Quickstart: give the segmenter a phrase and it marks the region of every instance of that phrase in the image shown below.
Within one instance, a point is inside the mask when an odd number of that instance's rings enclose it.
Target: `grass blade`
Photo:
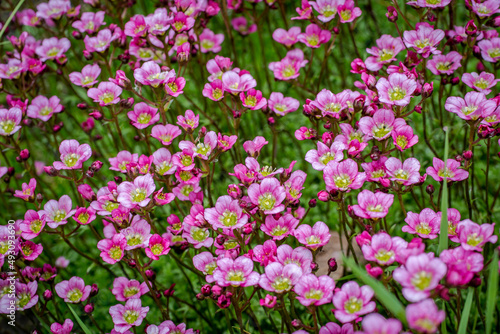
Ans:
[[[350,258],[343,257],[343,263],[352,270],[353,274],[359,278],[363,283],[369,285],[374,291],[378,301],[382,304],[395,316],[404,324],[406,324],[406,318],[405,309],[401,302],[397,299],[395,295],[389,292],[382,283],[377,280],[369,275]]]
[[[68,303],[66,304],[75,318],[81,328],[85,334],[93,334],[89,329],[83,322],[73,309],[71,305]]]
[[[3,36],[8,26],[21,7],[25,0],[20,0],[13,11],[5,22],[5,23],[0,32],[0,41]]]
[[[445,179],[442,184],[443,190],[442,188],[441,206],[440,211],[441,209],[441,220],[440,229],[438,251],[438,255],[444,250],[448,248],[448,219],[447,215],[448,205],[448,193],[447,180]],[[449,131],[447,127],[444,127],[445,135],[445,144],[444,163],[446,168],[447,164],[449,145],[448,135]]]
[[[499,256],[497,251],[495,249],[493,259],[489,266],[488,284],[487,289],[486,312],[485,318],[486,324],[486,334],[490,334],[492,331],[492,327],[495,322],[494,315],[495,308],[497,300],[498,289],[499,279]]]
[[[466,334],[467,332],[467,327],[470,314],[471,307],[474,293],[474,289],[471,287],[469,287],[465,304],[462,312],[458,330],[457,334]]]

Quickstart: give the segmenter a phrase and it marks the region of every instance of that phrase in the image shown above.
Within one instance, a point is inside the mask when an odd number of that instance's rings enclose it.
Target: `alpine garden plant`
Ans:
[[[310,1],[258,0],[89,0],[5,1],[0,4],[3,21],[0,25],[0,213],[0,299],[1,327],[21,333],[150,333],[295,333],[299,334],[500,333],[500,318],[498,245],[500,140],[500,34],[500,0],[419,0],[415,1],[325,0]]]

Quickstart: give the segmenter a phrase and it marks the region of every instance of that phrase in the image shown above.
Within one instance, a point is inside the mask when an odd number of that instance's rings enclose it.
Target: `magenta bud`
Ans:
[[[9,176],[13,176],[15,172],[15,171],[14,167],[8,167],[7,173]],[[54,168],[51,166],[50,166],[50,167]]]
[[[429,83],[426,83],[423,85],[421,93],[422,93],[422,96],[424,99],[430,97],[432,95],[433,91],[433,82]]]
[[[468,36],[476,36],[478,31],[476,24],[475,25],[474,20],[469,20],[471,21],[468,21],[465,27],[465,31]]]
[[[101,161],[97,160],[98,161],[94,161],[91,166],[90,169],[95,172],[99,171],[102,168],[103,164]]]
[[[396,9],[392,6],[389,6],[387,11],[386,14],[385,14],[389,21],[390,22],[396,22],[398,18],[398,13]]]
[[[50,176],[55,176],[59,173],[58,172],[53,166],[44,166],[44,169],[45,173],[49,175]]]
[[[147,269],[145,272],[145,275],[149,278],[147,279],[153,280],[157,277],[156,276],[155,272],[151,269]]]
[[[52,291],[48,289],[44,291],[43,296],[46,301],[51,300],[53,296]]]
[[[119,183],[123,182],[123,180],[121,176],[116,176],[115,175],[114,180],[117,184],[121,184]]]
[[[95,200],[96,200],[97,197],[91,186],[87,184],[80,184],[77,189],[80,194],[87,202],[91,202]]]
[[[175,288],[175,283],[173,283],[170,287],[163,292],[163,295],[166,297],[170,297],[174,295],[175,291],[174,286]]]
[[[96,120],[101,120],[103,119],[103,115],[98,111],[96,110],[88,114]]]
[[[132,259],[130,260],[129,260],[128,264],[131,268],[135,268],[136,266],[136,261]]]
[[[222,290],[223,290],[220,286],[216,285],[214,285],[211,290],[212,291],[212,295],[213,297],[217,297],[221,295],[222,294]]]
[[[28,149],[23,149],[22,151],[21,149],[19,156],[21,159],[21,160],[25,161],[29,159],[30,155],[30,153]]]
[[[459,77],[453,77],[451,80],[451,84],[454,85],[456,85],[460,83],[460,81]]]
[[[338,27],[334,27],[332,30],[335,34],[339,34],[340,30]]]
[[[80,110],[84,110],[88,108],[88,107],[87,103],[83,102],[77,104],[77,108],[82,109]]]
[[[243,233],[247,235],[251,234],[253,232],[253,228],[251,223],[247,223],[249,224],[245,224],[243,228]]]
[[[272,117],[270,117],[267,119],[268,125],[273,126],[275,123],[275,119]]]
[[[330,194],[325,190],[321,190],[317,195],[319,200],[323,202],[327,202],[330,198]]]
[[[99,290],[99,289],[96,283],[95,283],[91,285],[90,297],[96,296],[98,294]]]
[[[80,40],[82,38],[82,34],[79,31],[75,30],[72,33],[73,38],[74,38],[78,40]]]
[[[53,131],[54,132],[56,133],[59,132],[62,128],[63,127],[58,124],[55,124],[57,125],[54,125],[52,129]]]
[[[83,50],[83,54],[86,60],[91,60],[93,59],[93,55],[88,51],[87,50]]]
[[[329,273],[335,272],[338,268],[338,264],[335,258],[330,258],[328,261]]]
[[[319,269],[319,265],[315,262],[311,262],[311,263],[310,267],[313,273],[317,271]]]
[[[464,151],[462,155],[465,160],[471,160],[473,157],[473,152],[469,150],[468,151]]]
[[[85,121],[81,123],[81,126],[84,132],[89,133],[94,129],[95,125],[94,119],[90,117]]]
[[[205,296],[201,293],[200,293],[196,294],[197,301],[198,300],[204,300],[205,298]]]
[[[432,195],[434,193],[435,189],[433,185],[431,184],[429,184],[426,188],[426,192],[430,195]]]
[[[241,111],[237,110],[233,110],[232,112],[233,116],[233,118],[237,119],[241,117],[242,115]]]
[[[242,194],[242,192],[239,186],[235,184],[230,184],[227,191],[229,196],[230,196],[234,199],[238,199],[241,198]]]
[[[366,270],[369,275],[375,278],[377,278],[383,274],[383,272],[382,268],[378,267],[373,267],[369,264],[368,263],[365,267]]]
[[[89,314],[93,312],[94,308],[94,304],[92,303],[90,303],[86,305],[85,304],[84,309],[85,313]]]
[[[480,276],[474,276],[471,281],[470,280],[469,286],[475,287],[479,287],[482,283],[482,280]]]
[[[312,198],[309,202],[309,207],[313,208],[316,207],[317,203],[317,200],[313,198],[313,200]]]
[[[205,284],[201,289],[201,293],[205,296],[210,296],[212,292],[212,288],[210,284]]]
[[[302,326],[302,324],[300,320],[298,319],[293,319],[291,322],[291,323],[294,328],[298,328]]]
[[[39,192],[36,196],[36,201],[40,204],[42,203],[43,199],[43,195],[40,193]]]

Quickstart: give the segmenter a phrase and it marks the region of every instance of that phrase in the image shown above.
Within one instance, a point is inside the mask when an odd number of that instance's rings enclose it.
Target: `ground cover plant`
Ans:
[[[500,79],[500,0],[443,0],[391,1],[373,0],[261,1],[164,0],[4,1],[0,2],[0,197],[0,327],[8,333],[318,333],[322,334],[471,333],[500,333],[498,230],[500,183],[500,97],[497,84]]]

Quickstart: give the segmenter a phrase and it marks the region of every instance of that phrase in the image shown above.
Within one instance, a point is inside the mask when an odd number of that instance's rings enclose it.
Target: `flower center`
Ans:
[[[451,69],[452,63],[448,61],[444,61],[446,62],[441,62],[437,63],[436,68],[440,71],[447,71]]]
[[[327,18],[335,15],[337,11],[336,8],[329,5],[327,5],[322,8],[322,15]]]
[[[404,180],[408,180],[409,176],[409,173],[403,169],[398,169],[394,174],[396,178]]]
[[[172,168],[172,164],[170,164],[165,161],[160,164],[162,165],[156,165],[156,169],[157,173],[161,174],[162,175],[166,173]]]
[[[206,240],[209,234],[207,230],[205,229],[194,227],[193,226],[191,234],[194,240],[199,241],[197,242],[202,242]]]
[[[474,82],[474,86],[481,89],[487,89],[489,85],[489,82],[482,78],[479,78]]]
[[[235,282],[243,282],[245,281],[245,277],[243,272],[239,270],[232,270],[230,271],[229,271],[226,277],[227,282],[228,281]]]
[[[175,30],[177,31],[181,30],[184,26],[184,23],[179,21],[175,21],[173,25]]]
[[[286,78],[289,78],[295,75],[296,73],[296,72],[295,68],[291,65],[287,65],[282,71],[282,76]]]
[[[400,147],[402,148],[400,149],[405,149],[407,147],[408,143],[408,138],[402,135],[399,135],[396,140],[396,144]]]
[[[209,148],[211,147],[202,143],[198,143],[196,147],[196,153],[206,156],[209,152],[211,148]]]
[[[321,239],[317,236],[316,235],[312,235],[306,238],[307,245],[317,245],[321,243]]]
[[[288,110],[288,106],[285,104],[277,103],[279,104],[275,104],[274,108],[278,111],[283,113],[287,111]]]
[[[53,109],[49,107],[45,107],[41,109],[40,108],[39,115],[46,116],[52,113]]]
[[[394,87],[390,89],[389,88],[388,94],[389,92],[389,97],[391,101],[397,101],[402,99],[405,98],[406,94],[406,91],[400,87]]]
[[[446,167],[447,168],[442,168],[438,171],[438,175],[441,177],[446,178],[451,178],[453,177],[455,173],[448,168]]]
[[[140,124],[148,124],[152,118],[150,114],[146,113],[141,113],[137,120],[137,122]]]
[[[238,217],[237,217],[236,213],[232,212],[233,211],[226,210],[222,215],[220,218],[221,223],[225,226],[227,227],[231,227],[235,225],[236,225]]]
[[[106,211],[110,212],[119,207],[119,203],[111,202],[112,201],[107,201],[103,206],[103,207]]]
[[[388,61],[392,59],[393,57],[393,50],[387,49],[382,49],[380,50],[379,51],[379,55],[380,61]]]
[[[194,190],[194,187],[191,185],[186,185],[181,189],[181,193],[185,196],[188,197],[190,193]]]
[[[351,17],[351,10],[344,10],[339,13],[342,19],[345,21],[349,20]]]
[[[161,255],[164,249],[164,246],[160,243],[158,243],[149,248],[151,249],[151,252],[155,255]]]
[[[115,260],[117,260],[121,258],[123,253],[121,248],[118,246],[115,246],[111,247],[108,253],[111,258]]]
[[[488,55],[492,58],[500,57],[500,48],[492,48],[488,50]]]
[[[212,275],[215,270],[217,267],[217,266],[216,262],[212,262],[210,263],[205,265],[205,273],[208,275]]]
[[[467,236],[467,244],[471,246],[477,246],[483,241],[483,237],[477,234],[477,233],[473,233]]]
[[[123,313],[123,318],[128,324],[132,324],[136,322],[139,317],[139,312],[138,312],[134,310],[128,310]]]
[[[127,236],[127,245],[130,246],[136,246],[142,244],[143,240],[143,239],[141,235],[136,233],[137,234],[131,234]]]
[[[423,38],[425,39],[418,40],[414,42],[414,45],[422,49],[426,47],[431,45],[430,40],[427,38]],[[441,0],[437,0],[439,1]]]
[[[281,236],[287,234],[289,231],[288,227],[284,226],[281,226],[279,225],[274,228],[273,229],[271,233],[274,236]]]
[[[392,127],[390,125],[383,123],[375,127],[372,131],[374,137],[378,139],[382,139],[392,131]]]
[[[132,296],[136,295],[139,291],[139,289],[137,287],[133,286],[132,287],[128,287],[124,289],[124,293],[123,293],[126,298],[132,297]]]
[[[58,49],[60,48],[54,47],[52,48],[48,51],[47,51],[46,55],[49,57],[56,57],[58,54],[60,50]]]
[[[412,277],[411,282],[412,285],[419,290],[423,291],[424,290],[429,287],[430,284],[432,279],[432,274],[428,272],[424,271],[420,271]]]
[[[24,308],[31,300],[31,294],[28,292],[24,293],[20,293],[18,299],[19,297],[18,304],[19,308]]]
[[[305,293],[304,297],[308,299],[320,300],[323,296],[323,291],[312,288],[307,292]]]
[[[106,92],[101,95],[100,100],[106,104],[108,104],[112,102],[115,98],[114,94],[110,92]]]
[[[6,134],[10,134],[14,129],[16,125],[14,121],[10,120],[3,120],[1,121],[0,122],[0,126]]]
[[[388,251],[384,249],[379,249],[379,250],[376,255],[375,253],[375,257],[380,263],[384,264],[388,262],[394,257],[395,253],[392,251]]]
[[[213,41],[206,39],[201,42],[202,47],[207,50],[211,50],[214,46],[215,45]]]
[[[345,302],[344,307],[345,311],[351,314],[361,311],[361,310],[363,306],[363,302],[362,300],[355,297],[350,297],[348,301]]]
[[[142,188],[137,188],[131,192],[131,198],[132,202],[138,203],[141,202],[146,199],[147,195],[146,189]]]
[[[343,190],[347,189],[352,182],[350,176],[346,174],[342,174],[334,177],[334,182],[337,187],[342,190]]]
[[[60,209],[56,211],[55,212],[53,218],[53,219],[55,222],[59,222],[63,221],[66,217],[67,214],[65,210]]]
[[[35,220],[33,220],[30,225],[30,229],[33,233],[38,234],[40,231],[42,227],[42,223],[41,220],[37,219]]]
[[[415,227],[415,231],[420,234],[428,235],[431,233],[431,229],[428,223],[426,222],[421,222]]]
[[[64,158],[64,164],[68,167],[74,167],[77,163],[80,157],[80,156],[75,153],[69,153],[71,154],[67,154]]]
[[[258,197],[259,208],[264,211],[270,210],[274,208],[276,202],[276,198],[270,193],[268,192]]]
[[[81,290],[77,288],[70,290],[67,294],[67,300],[68,298],[71,302],[75,303],[79,302],[83,295]]]
[[[223,91],[221,89],[217,88],[213,90],[212,94],[213,98],[217,100],[221,98],[222,98],[223,94]]]
[[[279,293],[290,290],[292,286],[291,285],[292,282],[291,281],[288,277],[277,277],[273,283],[270,285],[277,291],[275,292]]]
[[[82,224],[86,224],[87,223],[89,218],[89,214],[87,213],[83,213],[78,216],[78,219]]]

